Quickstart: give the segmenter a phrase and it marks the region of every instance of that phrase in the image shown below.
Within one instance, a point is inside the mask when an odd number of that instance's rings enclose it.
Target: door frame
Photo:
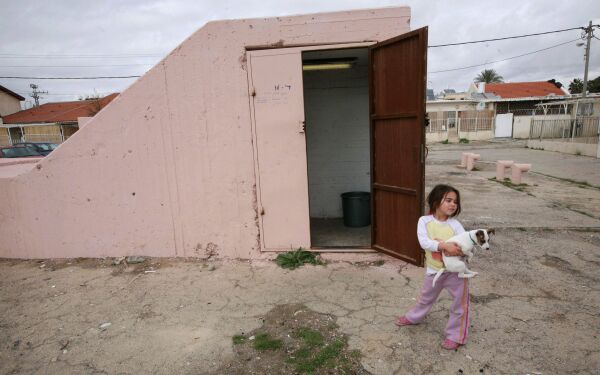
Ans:
[[[260,180],[260,171],[258,163],[256,116],[253,103],[254,91],[252,80],[252,73],[251,58],[249,55],[248,60],[247,78],[252,137],[252,144],[254,163],[254,174],[256,185],[256,190],[255,194],[257,203],[257,221],[259,229],[259,246],[261,252],[277,252],[290,250],[287,248],[281,248],[274,249],[266,247],[264,242],[265,230],[263,223],[260,217],[262,212],[261,189]],[[401,39],[408,38],[420,30],[417,29],[380,42],[374,41],[370,41],[349,43],[308,45],[298,47],[278,48],[250,49],[245,52],[253,56],[269,55],[274,54],[274,50],[281,50],[281,53],[294,53],[299,52],[298,69],[302,69],[302,52],[325,50],[338,50],[360,48],[368,48],[377,45],[384,45]],[[312,247],[312,243],[310,227],[308,229],[308,236],[310,243],[310,248],[306,250],[333,252],[372,252],[376,251],[385,253],[397,257],[397,255],[379,249],[374,246],[375,237],[373,232],[375,228],[372,226],[371,231],[371,247],[353,248],[344,249],[334,248]],[[421,185],[417,195],[420,206],[419,210],[422,214],[424,198],[423,196],[424,180],[424,165],[422,171]],[[371,116],[371,100],[372,86],[370,68],[369,69],[369,113]],[[373,132],[371,121],[369,125],[371,155],[373,151]],[[371,204],[372,225],[374,223],[374,201],[372,197]],[[374,161],[371,156],[371,186],[373,182],[373,165]],[[421,128],[424,148],[425,131],[425,127]],[[424,150],[421,150],[421,158],[424,158]],[[306,178],[308,182],[308,173]],[[309,193],[308,188],[306,193]]]
[[[254,90],[252,79],[252,75],[251,56],[261,56],[270,55],[274,54],[278,50],[287,54],[300,52],[299,69],[302,69],[302,61],[301,56],[302,52],[325,50],[336,50],[345,49],[366,48],[377,43],[376,41],[366,41],[364,42],[359,42],[332,44],[319,44],[296,47],[280,48],[250,49],[245,52],[250,55],[246,58],[248,62],[247,77],[248,93],[251,125],[254,168],[254,176],[256,184],[256,190],[255,194],[257,205],[256,209],[258,217],[259,234],[260,238],[258,242],[260,247],[260,252],[278,252],[290,250],[287,248],[267,248],[264,241],[265,237],[265,229],[260,216],[264,213],[262,205],[260,179],[260,170],[258,162],[258,148],[257,129],[255,109],[253,104]],[[309,250],[313,249],[310,231],[310,226],[308,229],[308,236],[310,244]],[[367,251],[372,252],[371,248],[353,249],[360,252]],[[323,252],[323,248],[313,248],[316,250]],[[308,174],[305,179],[308,181]],[[337,249],[338,253],[341,250]]]

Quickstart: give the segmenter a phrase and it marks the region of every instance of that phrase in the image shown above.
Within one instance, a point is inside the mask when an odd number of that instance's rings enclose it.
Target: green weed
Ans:
[[[267,334],[260,334],[255,337],[254,345],[253,345],[256,350],[275,350],[280,349],[283,345],[282,341],[277,339],[273,339]]]
[[[526,192],[525,187],[529,185],[524,183],[518,184],[513,184],[510,180],[509,178],[505,178],[504,181],[498,181],[495,177],[493,178],[489,178],[490,181],[494,181],[512,189],[523,192]],[[530,194],[528,194],[532,196],[534,195]]]
[[[340,340],[336,340],[329,345],[325,346],[314,355],[309,358],[305,358],[304,360],[291,360],[290,362],[295,364],[296,371],[303,373],[312,373],[319,368],[324,366],[331,367],[335,367],[337,361],[341,351],[344,346],[344,342]]]
[[[317,258],[314,253],[306,251],[301,248],[296,250],[279,254],[276,258],[276,262],[280,267],[288,269],[294,269],[299,267],[307,263],[315,265],[320,265],[325,264]]]
[[[296,337],[303,339],[306,345],[310,347],[322,346],[324,342],[324,337],[320,332],[302,327],[304,328],[299,328],[297,332],[295,333]]]
[[[234,336],[233,337],[233,343],[236,344],[240,344],[245,342],[247,338],[242,335],[236,335]]]

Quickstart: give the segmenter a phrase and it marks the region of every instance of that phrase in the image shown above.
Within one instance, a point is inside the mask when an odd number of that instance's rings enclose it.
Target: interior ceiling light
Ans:
[[[303,71],[327,70],[348,69],[352,67],[357,59],[356,57],[352,57],[348,58],[335,58],[325,59],[303,60]]]

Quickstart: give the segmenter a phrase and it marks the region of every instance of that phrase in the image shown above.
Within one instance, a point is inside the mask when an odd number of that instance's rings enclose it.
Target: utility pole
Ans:
[[[586,39],[587,39],[585,57],[584,81],[583,84],[582,98],[586,97],[588,78],[588,69],[589,63],[590,49],[590,45],[592,34],[593,29],[592,26],[592,21],[589,21],[589,26],[585,30],[587,34]]]
[[[30,84],[30,89],[31,87],[33,91],[30,95],[35,101],[35,107],[39,107],[39,98],[40,98],[39,94],[44,94],[49,92],[45,91],[37,91],[38,87],[38,86],[34,84]],[[586,70],[587,72],[587,67]]]

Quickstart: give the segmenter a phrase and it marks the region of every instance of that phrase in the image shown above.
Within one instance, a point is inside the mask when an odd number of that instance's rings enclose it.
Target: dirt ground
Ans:
[[[382,255],[364,255],[353,263],[340,256],[324,255],[327,265],[284,270],[271,261],[249,261],[178,259],[148,259],[143,263],[113,265],[113,259],[22,260],[0,260],[0,374],[188,374],[295,373],[299,349],[308,342],[298,332],[303,328],[321,333],[324,341],[314,347],[314,356],[340,339],[336,359],[326,363],[314,373],[433,374],[599,374],[600,364],[600,275],[600,189],[567,181],[558,164],[555,171],[525,174],[523,192],[491,180],[494,165],[481,163],[478,171],[468,172],[454,167],[462,150],[434,152],[427,169],[427,188],[438,182],[452,183],[462,192],[464,209],[459,218],[467,228],[492,226],[498,230],[489,252],[477,253],[471,267],[481,274],[471,282],[471,325],[468,345],[450,352],[440,348],[451,299],[444,293],[423,325],[396,328],[392,320],[414,304],[423,279],[424,270]],[[264,351],[255,349],[252,342],[264,332],[283,342],[281,348]],[[586,158],[584,164],[598,169],[600,164]],[[481,154],[487,145],[478,144]]]

